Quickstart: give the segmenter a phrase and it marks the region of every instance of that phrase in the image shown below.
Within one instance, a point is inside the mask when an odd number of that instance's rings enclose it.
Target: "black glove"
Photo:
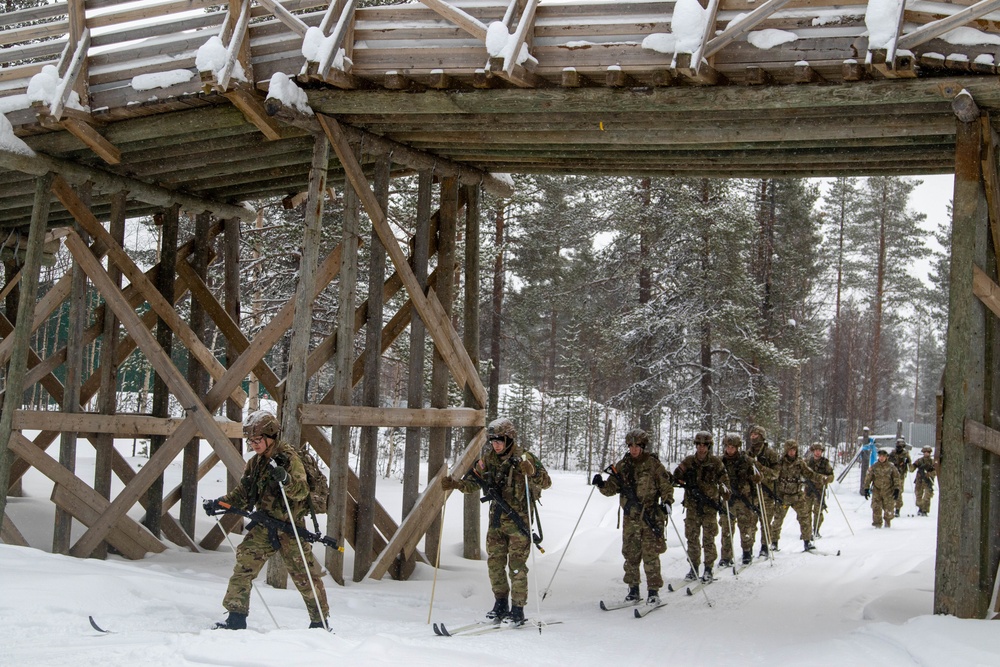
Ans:
[[[207,515],[212,516],[219,513],[224,510],[219,504],[219,499],[207,499],[203,501],[203,507]]]
[[[270,475],[272,480],[282,486],[286,484],[289,478],[288,472],[282,466],[276,466],[272,468]]]
[[[870,489],[866,488],[863,492],[864,498],[867,500],[869,500],[871,496],[871,492]]]
[[[898,489],[894,489],[893,492],[893,496],[894,500],[899,498],[899,491]]]
[[[605,481],[600,474],[595,474],[592,480],[592,485],[599,488],[603,488]]]
[[[671,516],[672,509],[671,504],[666,502],[661,502],[660,506],[662,510],[668,518]]]

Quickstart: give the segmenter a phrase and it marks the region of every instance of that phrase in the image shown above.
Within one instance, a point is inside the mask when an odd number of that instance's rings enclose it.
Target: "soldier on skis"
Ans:
[[[743,565],[751,564],[753,557],[752,552],[757,526],[758,505],[756,486],[762,479],[761,474],[756,470],[752,460],[746,453],[740,451],[742,443],[738,433],[728,433],[724,436],[722,461],[725,466],[731,487],[731,497],[723,508],[727,510],[719,515],[722,548],[719,567],[728,567],[733,565],[733,541],[736,529],[739,529]]]
[[[912,463],[906,443],[905,439],[900,438],[896,440],[894,451],[888,454],[888,460],[897,470],[899,474],[898,485],[899,493],[895,495],[894,504],[894,516],[899,518],[901,509],[903,505],[903,491],[906,478]]]
[[[864,480],[864,498],[871,499],[872,515],[872,525],[877,529],[882,528],[883,522],[887,528],[891,526],[891,521],[894,516],[895,499],[899,494],[899,473],[895,466],[888,461],[888,452],[881,448],[877,453],[877,462],[869,468]]]
[[[697,570],[704,554],[703,581],[713,580],[713,568],[717,555],[715,539],[719,529],[718,514],[724,510],[721,502],[730,500],[730,484],[725,467],[720,458],[710,453],[713,442],[712,434],[703,430],[695,434],[696,453],[685,458],[675,470],[673,474],[676,484],[684,488],[685,531],[691,568],[685,578],[692,581],[698,577]]]
[[[622,542],[622,554],[624,558],[624,581],[629,588],[625,601],[640,603],[640,566],[642,562],[647,582],[647,604],[659,603],[659,592],[663,585],[659,556],[666,551],[665,525],[673,500],[673,485],[671,476],[655,454],[647,451],[650,439],[645,431],[637,428],[628,432],[625,437],[628,452],[620,461],[607,469],[609,476],[606,481],[599,473],[594,476],[593,483],[604,496],[620,495],[620,506],[624,515]]]
[[[488,423],[487,430],[490,447],[484,448],[484,452],[468,475],[476,475],[480,480],[466,478],[459,480],[446,476],[442,478],[441,485],[444,490],[458,490],[465,494],[476,493],[482,488],[492,489],[503,502],[518,518],[508,515],[496,500],[490,502],[489,527],[486,538],[487,562],[491,585],[495,598],[494,608],[486,616],[498,623],[505,619],[514,624],[524,624],[524,609],[528,594],[527,560],[531,549],[530,518],[528,503],[528,492],[532,500],[538,498],[540,491],[551,487],[551,479],[539,459],[516,444],[516,428],[508,418],[500,418]],[[526,491],[526,481],[530,486]]]
[[[764,477],[758,485],[762,499],[761,512],[761,546],[759,555],[763,557],[768,555],[770,541],[766,533],[774,513],[776,494],[774,487],[774,469],[778,466],[779,454],[772,449],[767,442],[765,429],[759,425],[755,425],[749,430],[750,446],[749,456],[754,462],[756,469]]]
[[[210,516],[221,512],[228,505],[241,510],[256,508],[277,520],[301,525],[308,510],[307,500],[309,493],[306,471],[300,458],[290,445],[278,439],[279,423],[273,415],[263,410],[249,414],[243,426],[244,437],[255,454],[247,463],[241,480],[231,492],[221,498],[204,500],[203,507]],[[304,600],[310,617],[310,628],[325,628],[329,611],[322,576],[322,569],[312,554],[309,542],[298,542],[294,535],[251,521],[248,531],[236,551],[236,562],[223,602],[228,614],[226,621],[215,624],[217,629],[245,629],[253,581],[269,557],[276,552],[280,552],[289,574]],[[285,497],[291,509],[291,516],[286,512]],[[305,557],[305,563],[299,549],[300,545]]]
[[[806,495],[812,519],[814,537],[821,537],[819,530],[823,520],[823,512],[825,508],[825,496],[826,486],[834,481],[834,469],[832,463],[823,455],[824,447],[822,443],[816,442],[810,446],[811,457],[806,460],[807,466],[814,472],[825,477],[823,482],[818,484],[810,480],[806,481]]]
[[[910,465],[910,471],[915,471],[915,496],[918,509],[917,516],[929,516],[930,503],[934,493],[934,480],[936,476],[936,465],[932,455],[933,451],[930,446],[924,446],[921,450],[922,456]]]
[[[798,443],[794,439],[785,442],[785,455],[780,459],[775,471],[774,485],[777,498],[774,515],[770,524],[771,550],[777,550],[783,523],[789,508],[794,508],[800,528],[800,538],[804,543],[804,550],[808,551],[815,548],[813,544],[812,520],[808,501],[803,490],[803,482],[810,481],[817,485],[822,484],[826,477],[812,471],[798,455]]]

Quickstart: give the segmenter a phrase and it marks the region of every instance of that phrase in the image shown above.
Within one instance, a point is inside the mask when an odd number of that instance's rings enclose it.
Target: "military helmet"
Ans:
[[[788,439],[785,443],[784,447],[786,452],[793,449],[798,451],[799,447],[797,440],[792,439]]]
[[[487,426],[488,435],[490,440],[501,438],[505,438],[509,444],[515,440],[517,433],[514,424],[508,418],[502,417],[489,423]]]
[[[641,428],[635,428],[628,432],[625,437],[626,446],[637,445],[645,449],[649,446],[649,438],[647,433]]]
[[[694,444],[705,444],[711,447],[713,443],[713,438],[710,432],[706,431],[698,431],[694,437]]]
[[[925,453],[931,453],[933,452],[933,448],[929,446],[925,446],[921,448],[921,451]]]
[[[895,441],[896,447],[902,447],[906,445],[906,443],[905,439],[901,438],[900,438]]]
[[[823,451],[825,448],[823,444],[819,442],[815,442],[810,446],[810,450],[813,451],[818,450]]]
[[[738,449],[741,447],[742,442],[740,437],[738,433],[732,432],[727,432],[724,437],[723,442],[724,447],[732,446]]]
[[[766,440],[766,430],[762,426],[758,425],[753,425],[749,430],[749,435],[758,434],[762,440]]]
[[[881,449],[877,450],[877,456],[888,456],[888,452],[884,449]]]
[[[259,410],[249,414],[243,424],[243,432],[244,438],[251,439],[262,435],[272,439],[276,438],[280,430],[280,425],[276,417],[268,412]]]

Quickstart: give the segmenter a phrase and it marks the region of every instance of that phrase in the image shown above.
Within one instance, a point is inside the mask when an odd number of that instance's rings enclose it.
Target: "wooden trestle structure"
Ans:
[[[13,485],[32,467],[54,482],[54,549],[82,557],[103,554],[107,544],[129,559],[164,550],[164,543],[126,513],[140,502],[171,542],[193,550],[217,547],[222,531],[193,535],[197,480],[221,460],[233,477],[243,470],[238,419],[247,398],[240,386],[251,372],[280,404],[285,437],[309,442],[331,467],[330,533],[355,547],[355,577],[407,576],[422,538],[433,549],[443,495],[445,428],[467,427],[469,438],[452,471],[462,472],[482,445],[486,396],[476,360],[478,312],[466,310],[461,337],[451,321],[457,228],[464,215],[466,271],[477,275],[480,193],[513,194],[498,172],[773,178],[818,176],[955,173],[950,314],[939,448],[941,489],[935,611],[971,618],[988,614],[1000,559],[1000,436],[998,420],[1000,196],[997,128],[1000,1],[717,0],[560,2],[541,0],[426,0],[393,6],[359,8],[354,0],[125,1],[69,0],[0,15],[0,137],[17,136],[0,144],[0,227],[7,237],[3,252],[20,266],[2,293],[18,288],[17,324],[0,317],[0,360],[6,367],[0,438],[0,484]],[[297,296],[252,339],[239,330],[239,227],[256,216],[243,202],[278,197],[307,204]],[[430,428],[431,455],[424,491],[408,476],[401,523],[375,499],[373,450],[362,445],[358,476],[346,466],[348,427],[362,426],[362,441],[374,442],[374,427]],[[428,409],[417,391],[409,409],[379,408],[379,352],[407,330],[420,341],[424,327],[434,341],[434,386]],[[184,418],[115,414],[116,365],[136,348],[184,410]],[[192,239],[166,239],[161,263],[144,273],[122,248],[128,219],[155,213],[174,231],[181,210],[198,220]],[[421,193],[413,246],[401,247],[385,217],[390,177],[418,173]],[[326,258],[317,257],[323,198],[330,187],[343,188],[346,214],[341,245]],[[30,334],[67,300],[73,331],[68,346],[42,359],[29,345]],[[340,305],[336,326],[319,346],[309,349],[312,297],[336,279]],[[46,244],[63,243],[76,262],[72,271],[38,299],[38,272]],[[369,302],[355,305],[361,206],[372,222]],[[204,283],[209,238],[223,234],[226,298],[219,302]],[[110,446],[113,436],[158,437],[162,443],[138,471]],[[265,95],[279,72],[304,88],[312,114]],[[225,362],[215,359],[197,333],[196,313],[213,321],[229,344]],[[78,436],[89,440],[98,452],[95,481],[78,478],[72,466]],[[320,404],[305,403],[305,385],[327,361],[336,368],[335,380]],[[22,391],[38,383],[63,410],[40,413],[22,409]],[[265,354],[290,330],[289,372],[282,378],[264,362]],[[185,460],[182,486],[149,494],[165,467],[181,456]],[[170,344],[183,345],[211,381],[178,370],[169,355]],[[81,347],[100,339],[100,370],[81,378]],[[2,541],[25,545],[17,525],[3,514]],[[83,312],[87,280],[105,301],[94,313]],[[384,300],[404,289],[409,301],[386,319]],[[466,392],[463,406],[448,405],[447,376]],[[335,551],[325,558],[335,579],[343,581],[343,565]],[[353,333],[365,329],[365,354],[353,359]],[[224,53],[219,62],[197,57],[210,41]],[[364,406],[351,406],[352,387],[364,382]],[[185,297],[195,306],[188,322],[174,308]],[[50,96],[28,87],[47,78],[56,84]],[[78,540],[69,540],[73,520],[87,527]],[[212,448],[204,461],[196,453],[201,439]],[[112,474],[125,486],[112,497]],[[383,276],[385,252],[395,273]],[[429,210],[434,186],[441,206]],[[96,395],[98,411],[83,412]]]

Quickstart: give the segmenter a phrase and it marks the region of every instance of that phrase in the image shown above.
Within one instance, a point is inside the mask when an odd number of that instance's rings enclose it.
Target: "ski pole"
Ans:
[[[835,492],[831,490],[830,495],[833,497],[841,511],[847,524],[853,536],[855,534],[851,526],[845,511],[844,511],[840,502]]]
[[[824,480],[822,487],[822,491],[819,495],[819,503],[816,510],[813,514],[812,519],[814,537],[818,531],[823,508],[826,498],[827,484]]]
[[[769,524],[766,512],[761,484],[757,483],[756,485],[761,517],[762,535],[767,543],[768,549],[768,558],[772,567],[773,567],[774,556],[772,551],[770,548],[771,543],[770,538]]]
[[[259,588],[251,584],[251,587],[257,594],[262,604],[275,624],[277,629],[281,629],[277,621],[266,602]],[[236,553],[237,549],[236,545],[232,542],[228,532],[222,524],[217,515],[211,514],[218,524],[218,528],[221,530],[227,541],[233,549],[234,553]]]
[[[671,513],[669,516],[671,524],[674,528],[680,542],[682,550],[684,551],[686,558],[692,571],[696,574],[694,564],[689,555],[683,538],[675,522]],[[709,607],[713,606],[711,601],[704,589],[702,586],[701,590]]]
[[[735,549],[734,545],[735,541],[735,531],[733,527],[731,514],[728,500],[723,500],[726,508],[726,515],[729,532],[731,549],[735,556]],[[732,567],[735,575],[736,570],[735,563]]]
[[[532,570],[534,574],[535,585],[532,587],[535,589],[536,607],[539,635],[542,631],[542,625],[540,609],[540,597],[538,591],[538,575],[537,571],[535,550],[532,550],[529,544],[529,551],[531,552],[532,564]],[[532,514],[533,505],[527,473],[523,475],[525,487],[525,493],[529,522],[529,534],[533,516],[537,523],[537,507]]]
[[[441,545],[443,537],[445,510],[447,503],[443,502],[441,510],[440,529],[439,533],[435,566],[431,593],[427,624],[431,622],[432,613],[435,594],[437,577],[440,566],[441,550]]]
[[[563,551],[548,584],[540,597],[544,600],[550,590],[555,577],[560,567],[564,557],[579,525],[583,515],[592,496],[596,486],[592,486],[591,491],[587,498],[582,510],[579,516]]]
[[[320,616],[324,628],[328,633],[330,630],[326,617],[322,609],[315,586],[312,575],[312,571],[306,558],[290,506],[285,490],[284,483],[278,483],[286,509],[298,549],[314,600],[317,606],[317,612]],[[273,469],[278,467],[274,459],[270,459],[270,464]]]

